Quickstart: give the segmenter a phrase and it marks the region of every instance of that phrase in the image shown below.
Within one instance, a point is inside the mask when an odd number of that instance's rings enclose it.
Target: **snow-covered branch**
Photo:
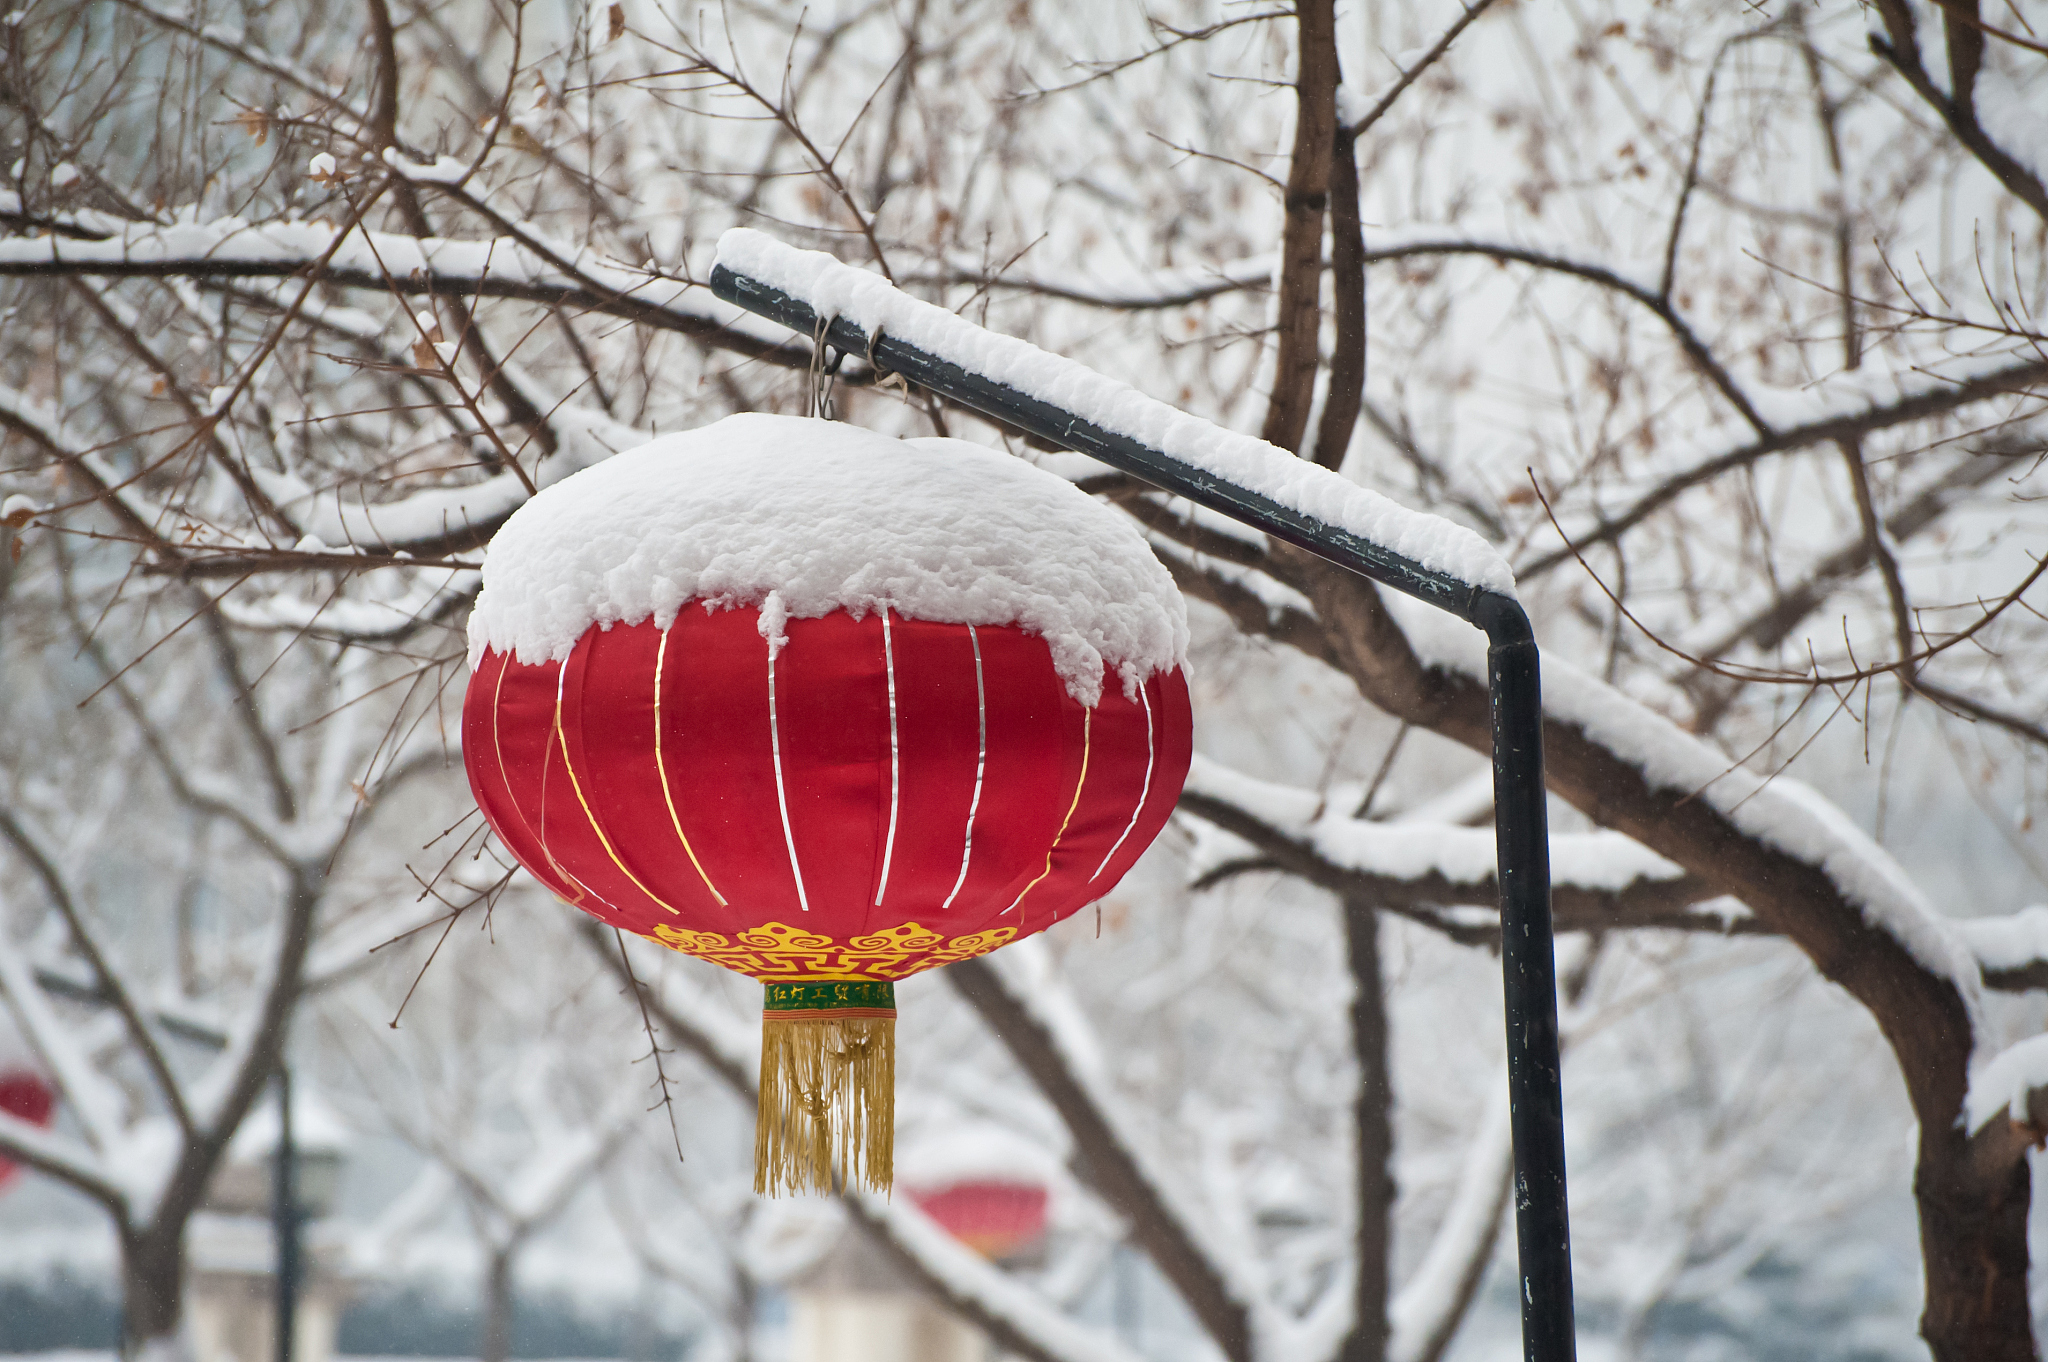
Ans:
[[[1343,811],[1361,792],[1341,789],[1323,793],[1256,780],[1197,754],[1181,799],[1181,809],[1229,834],[1269,868],[1282,869],[1347,898],[1360,897],[1460,940],[1489,944],[1498,934],[1496,914],[1446,913],[1448,908],[1494,909],[1498,903],[1493,829],[1399,821],[1391,823],[1354,818]],[[1746,913],[1700,909],[1720,896],[1711,886],[1621,833],[1602,831],[1551,836],[1553,910],[1559,931],[1661,928],[1739,935],[1771,930]],[[1198,877],[1243,856],[1213,844],[1191,869]]]
[[[1959,920],[1953,925],[1977,960],[1987,986],[2003,991],[2028,992],[2048,988],[2048,906],[2032,905],[2012,914]]]
[[[58,235],[0,240],[0,276],[184,279],[207,281],[279,279],[313,274],[329,285],[402,295],[501,298],[598,313],[772,362],[797,365],[805,358],[778,333],[714,299],[688,279],[620,263],[587,246],[554,244],[538,229],[515,223],[517,234],[485,240],[423,237],[354,227],[345,232],[322,220],[249,221],[235,217],[203,217],[191,207],[166,214],[168,223],[98,223],[107,230],[93,237]]]
[[[1996,1118],[2003,1117],[2017,1127],[2022,1127],[2029,1143],[2038,1143],[2048,1132],[2048,1035],[2030,1037],[1996,1054],[1977,1073],[1971,1081],[1965,1115],[1966,1129],[1974,1136]]]
[[[116,1010],[152,1078],[158,1095],[187,1139],[195,1134],[194,1123],[177,1076],[167,1061],[164,1046],[137,1003],[135,991],[95,937],[56,865],[11,809],[0,807],[0,834],[27,863],[44,887],[45,894],[64,922],[73,945],[94,975],[98,989]]]
[[[0,1155],[35,1169],[68,1184],[103,1204],[116,1218],[128,1215],[128,1194],[110,1165],[74,1142],[12,1114],[0,1110]]]
[[[1449,1344],[1489,1265],[1512,1183],[1513,1156],[1504,1074],[1474,1131],[1450,1204],[1419,1263],[1389,1303],[1389,1362],[1435,1362]]]
[[[98,1158],[112,1155],[121,1146],[124,1100],[118,1088],[91,1064],[37,985],[32,968],[18,944],[7,935],[0,935],[0,990],[4,990],[10,1009],[30,1046],[76,1116],[83,1133],[85,1148],[67,1156],[77,1167],[90,1170]]]

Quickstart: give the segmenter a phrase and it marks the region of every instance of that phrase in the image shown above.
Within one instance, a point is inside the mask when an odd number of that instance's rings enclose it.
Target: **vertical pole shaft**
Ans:
[[[294,1354],[297,1297],[301,1272],[300,1218],[296,1198],[296,1153],[292,1118],[291,1079],[288,1067],[279,1065],[276,1086],[281,1117],[273,1170],[272,1207],[275,1255],[275,1284],[276,1362],[292,1362]]]
[[[1492,639],[1489,660],[1505,1008],[1515,1174],[1514,1187],[1525,1362],[1575,1362],[1575,1341],[1542,741],[1539,657],[1525,617],[1517,607],[1510,617],[1482,620]]]

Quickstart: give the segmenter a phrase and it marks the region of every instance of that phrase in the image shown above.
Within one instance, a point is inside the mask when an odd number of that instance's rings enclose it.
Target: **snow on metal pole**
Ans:
[[[1464,619],[1488,634],[1497,838],[1524,1354],[1528,1362],[1573,1362],[1575,1349],[1542,745],[1539,655],[1505,561],[1477,535],[1442,518],[1418,513],[1268,443],[1219,428],[1082,366],[903,294],[875,274],[845,266],[827,254],[793,249],[759,232],[738,228],[722,236],[709,283],[717,296],[1035,437],[1085,455]]]

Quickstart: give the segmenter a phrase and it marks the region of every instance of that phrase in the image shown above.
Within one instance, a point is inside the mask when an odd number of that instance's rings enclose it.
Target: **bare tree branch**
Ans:
[[[65,922],[72,943],[89,967],[100,989],[121,1018],[129,1036],[148,1069],[156,1089],[183,1134],[189,1141],[197,1132],[181,1086],[154,1031],[136,1003],[121,974],[108,959],[53,862],[10,809],[0,805],[0,835],[26,860],[44,887],[46,896]]]
[[[1934,386],[1901,397],[1898,401],[1781,430],[1764,438],[1706,459],[1667,479],[1616,514],[1602,513],[1596,525],[1574,536],[1580,551],[1598,544],[1611,543],[1692,488],[1771,455],[1857,437],[1956,411],[1983,401],[2016,394],[2031,395],[2048,377],[2048,360],[2021,360],[1961,381]],[[1571,546],[1545,552],[1516,570],[1518,579],[1529,580],[1573,558]]]
[[[1333,0],[1297,0],[1295,8],[1298,28],[1295,133],[1289,173],[1283,197],[1284,219],[1276,332],[1278,340],[1269,402],[1261,436],[1272,444],[1297,453],[1301,449],[1311,409],[1320,351],[1322,246],[1332,170],[1336,91],[1340,80],[1336,48]]]

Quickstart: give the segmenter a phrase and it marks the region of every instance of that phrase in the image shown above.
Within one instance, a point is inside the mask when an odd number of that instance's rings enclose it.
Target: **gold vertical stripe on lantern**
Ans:
[[[762,1194],[833,1191],[835,1168],[843,1185],[887,1192],[893,1185],[893,1126],[896,1016],[892,983],[860,980],[769,982],[765,987],[757,1127],[755,1191]]]

